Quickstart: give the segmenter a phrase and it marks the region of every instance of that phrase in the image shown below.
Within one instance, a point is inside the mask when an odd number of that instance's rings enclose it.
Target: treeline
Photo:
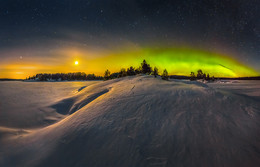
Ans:
[[[197,74],[196,76],[194,72],[191,72],[190,76],[190,80],[194,80],[201,79],[208,81],[214,81],[215,79],[215,78],[213,75],[212,78],[209,74],[203,73],[203,72],[200,68],[197,72]]]
[[[159,75],[158,68],[156,67],[152,68],[146,61],[147,60],[143,60],[143,61],[139,67],[137,68],[133,68],[135,67],[131,66],[128,68],[127,69],[123,68],[118,72],[114,73],[111,74],[109,70],[107,69],[104,74],[104,80],[106,80],[123,77],[127,76],[131,76],[139,74],[154,75],[154,77],[160,76]],[[208,81],[214,81],[215,79],[213,75],[212,78],[209,74],[203,73],[204,72],[200,69],[198,69],[196,76],[194,72],[191,72],[190,77],[183,77],[186,79],[195,80],[200,79]],[[169,78],[169,77],[173,78],[177,78],[180,76],[176,77],[169,76],[167,71],[165,68],[161,76],[161,78],[164,80],[168,80]],[[179,78],[179,79],[183,79],[181,78]]]
[[[75,73],[61,73],[49,74],[43,73],[45,74],[37,74],[34,76],[26,78],[26,80],[46,81],[61,81],[68,80],[66,81],[81,80],[103,80],[103,77],[101,76],[97,76],[94,74],[87,74],[83,72],[77,72]]]
[[[109,70],[107,69],[104,74],[104,80],[106,80],[118,78],[127,76],[131,76],[139,74],[154,75],[152,76],[157,77],[159,75],[158,68],[156,67],[152,68],[146,61],[147,60],[143,60],[143,61],[140,66],[136,68],[132,66],[131,66],[128,68],[127,69],[123,68],[118,72],[114,73],[111,74]],[[169,78],[169,76],[167,70],[165,69],[162,74],[161,77],[163,80],[168,80]]]
[[[112,75],[108,69],[104,72],[104,76],[97,76],[94,74],[87,74],[83,72],[69,73],[43,74],[36,74],[35,76],[26,78],[26,80],[47,81],[61,81],[68,80],[66,81],[81,80],[106,80],[124,77],[127,76],[133,76],[139,74],[153,75],[155,77],[159,76],[159,72],[157,67],[152,68],[151,65],[146,62],[146,60],[143,60],[139,67],[135,68],[136,67],[131,66],[127,69],[123,68],[118,72],[112,73]],[[196,76],[194,72],[191,72],[189,79],[194,80],[201,79],[209,81],[213,81],[215,80],[214,76],[211,77],[210,75],[205,73],[200,69],[198,69]],[[167,80],[170,78],[166,69],[164,69],[163,73],[160,75],[163,80]],[[175,77],[170,76],[173,78]]]

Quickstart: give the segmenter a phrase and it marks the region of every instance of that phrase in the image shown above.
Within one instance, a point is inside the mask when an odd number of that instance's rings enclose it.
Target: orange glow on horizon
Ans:
[[[162,53],[151,48],[131,48],[126,49],[122,48],[122,51],[114,50],[111,51],[102,49],[90,50],[92,49],[61,49],[63,48],[46,52],[44,50],[40,53],[31,51],[31,57],[18,50],[15,53],[12,49],[12,53],[8,52],[2,54],[8,55],[12,54],[12,58],[0,61],[0,78],[23,79],[27,77],[35,75],[38,73],[59,73],[80,72],[84,72],[88,74],[103,75],[105,70],[108,69],[112,72],[117,72],[122,68],[127,68],[131,66],[138,67],[144,58],[154,67],[155,66],[159,68],[159,72],[165,68],[168,70],[169,74],[189,75],[191,70],[192,71],[196,72],[199,66],[204,71],[211,75],[218,76],[232,77],[237,76],[255,76],[260,74],[256,71],[247,66],[241,64],[234,59],[222,56],[216,53],[209,53],[195,50],[170,48],[168,54],[167,50],[162,50]]]

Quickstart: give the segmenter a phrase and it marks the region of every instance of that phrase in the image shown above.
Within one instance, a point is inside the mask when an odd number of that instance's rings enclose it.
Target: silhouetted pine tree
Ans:
[[[165,69],[163,72],[162,76],[160,77],[164,80],[168,80],[169,78],[167,70]]]
[[[107,69],[104,74],[104,80],[106,80],[110,79],[110,71]]]
[[[203,80],[206,80],[206,74],[204,72],[203,76]]]
[[[191,82],[192,80],[196,80],[196,77],[194,72],[191,72],[190,77]]]
[[[127,76],[127,73],[125,69],[126,68],[122,68],[119,73],[118,77],[123,77]]]
[[[208,73],[206,79],[206,80],[210,80],[210,77]]]
[[[127,71],[127,75],[130,76],[136,75],[134,67],[133,68],[132,66],[128,68]]]
[[[197,77],[198,79],[202,79],[203,77],[203,73],[201,69],[200,68],[197,72]]]
[[[141,63],[142,73],[144,74],[148,74],[149,75],[150,74],[152,70],[149,64],[147,64],[146,60],[142,60],[144,61]]]
[[[142,71],[142,67],[140,65],[139,67],[135,69],[135,73],[138,74],[140,74]]]
[[[158,68],[156,67],[154,67],[153,73],[154,77],[157,77],[158,75]]]

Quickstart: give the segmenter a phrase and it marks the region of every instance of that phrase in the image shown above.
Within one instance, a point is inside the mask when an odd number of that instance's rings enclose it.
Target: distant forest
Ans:
[[[45,74],[37,74],[33,76],[29,76],[26,80],[43,81],[66,81],[85,80],[106,80],[118,78],[127,76],[131,76],[139,74],[153,75],[156,77],[159,75],[157,67],[152,68],[146,61],[145,59],[137,69],[132,66],[128,68],[127,69],[123,68],[118,72],[112,73],[112,75],[108,69],[104,72],[104,76],[97,76],[94,74],[87,74],[83,72],[69,73],[63,73],[49,74],[43,73]],[[166,68],[161,76],[162,79],[166,80],[170,79],[167,71]]]
[[[46,81],[67,81],[84,80],[103,80],[103,77],[101,76],[97,76],[94,74],[87,74],[83,72],[77,72],[75,73],[64,73],[46,74],[37,74],[34,76],[26,78],[26,80]]]
[[[138,68],[131,66],[127,69],[123,68],[118,72],[112,73],[107,69],[104,73],[104,76],[97,76],[94,74],[87,74],[83,72],[69,73],[44,74],[37,74],[34,76],[26,78],[26,80],[47,81],[65,81],[86,80],[106,80],[124,77],[127,76],[131,76],[139,74],[153,75],[154,77],[161,76],[161,79],[166,80],[170,78],[177,79],[190,79],[191,81],[195,80],[200,79],[208,81],[214,81],[215,77],[205,73],[200,69],[198,70],[196,75],[195,72],[191,72],[189,76],[183,76],[173,75],[169,76],[167,71],[165,68],[160,76],[159,71],[157,67],[152,68],[146,61],[145,59]],[[242,78],[217,78],[220,79],[234,79],[249,80],[260,79],[259,77],[244,77]]]

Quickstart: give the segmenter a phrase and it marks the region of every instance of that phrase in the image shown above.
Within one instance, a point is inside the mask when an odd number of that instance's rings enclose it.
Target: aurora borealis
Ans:
[[[96,63],[101,62],[107,62],[101,66],[104,68],[105,67],[114,71],[119,71],[122,67],[126,68],[132,65],[136,67],[140,66],[140,62],[145,58],[154,68],[154,66],[158,67],[161,72],[165,69],[167,69],[171,75],[184,75],[189,76],[191,71],[195,72],[199,69],[201,69],[205,72],[218,77],[234,77],[255,76],[260,75],[255,70],[227,56],[215,53],[205,52],[207,51],[198,50],[187,48],[162,48],[158,49],[150,48],[145,48],[131,52],[119,53],[104,57],[94,60]]]
[[[166,68],[171,75],[189,75],[191,71],[195,72],[199,69],[217,77],[233,77],[260,76],[259,57],[259,14],[258,9],[259,5],[258,1],[247,2],[242,0],[236,1],[213,0],[209,2],[202,0],[197,1],[191,0],[182,1],[138,0],[123,0],[119,2],[114,0],[87,1],[71,0],[60,1],[56,0],[23,1],[0,1],[0,19],[1,23],[0,30],[0,78],[24,78],[39,73],[58,73],[77,72],[94,73],[101,76],[107,68],[112,72],[116,72],[123,68],[131,66],[138,67],[144,58],[152,65],[159,68],[159,72]],[[78,61],[77,66],[74,61]]]
[[[7,69],[7,75],[17,78],[19,76],[26,77],[26,75],[31,74],[48,72],[52,73],[61,72],[75,72],[80,71],[88,73],[94,73],[102,76],[104,72],[107,68],[112,72],[117,72],[122,68],[127,68],[131,66],[138,67],[144,58],[154,67],[155,65],[161,73],[164,68],[168,70],[171,75],[184,75],[189,76],[191,71],[195,72],[199,69],[201,69],[205,72],[218,77],[235,77],[254,76],[258,76],[259,74],[256,70],[228,56],[196,49],[186,48],[181,48],[161,48],[157,49],[151,48],[123,48],[124,51],[118,50],[111,51],[93,52],[88,53],[88,51],[80,50],[73,50],[53,51],[55,56],[57,57],[43,61],[38,61],[44,59],[40,58],[35,58],[30,60],[26,60],[26,56],[17,60],[12,60],[13,64],[3,67]],[[29,63],[27,64],[22,62],[24,61]],[[8,73],[9,69],[10,73]]]

